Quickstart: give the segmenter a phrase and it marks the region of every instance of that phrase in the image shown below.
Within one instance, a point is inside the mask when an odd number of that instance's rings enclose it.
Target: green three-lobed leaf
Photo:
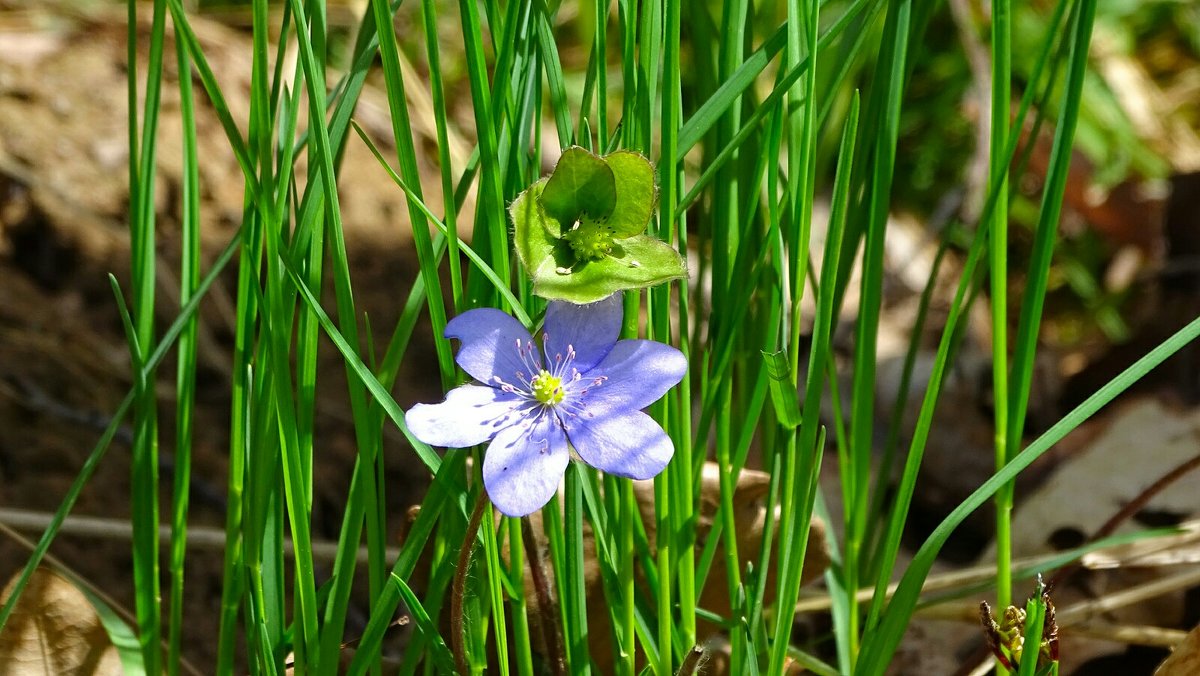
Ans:
[[[644,157],[632,151],[620,151],[601,158],[579,147],[566,149],[551,176],[538,181],[515,199],[510,208],[518,256],[534,283],[534,293],[546,298],[581,303],[595,302],[617,291],[647,287],[687,276],[683,259],[669,244],[644,234],[656,203],[653,166]]]

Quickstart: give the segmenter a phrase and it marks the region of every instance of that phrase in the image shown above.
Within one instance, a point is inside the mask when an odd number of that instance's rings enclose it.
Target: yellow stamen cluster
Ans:
[[[563,399],[565,395],[561,378],[555,376],[543,369],[538,375],[534,377],[531,383],[532,394],[538,401],[544,404],[554,405],[560,403]]]

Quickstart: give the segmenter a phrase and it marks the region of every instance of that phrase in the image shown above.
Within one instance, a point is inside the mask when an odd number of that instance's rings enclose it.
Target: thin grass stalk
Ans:
[[[393,139],[401,175],[411,187],[418,201],[422,198],[411,124],[407,104],[406,86],[403,77],[391,10],[387,0],[374,0],[371,5],[378,34],[378,47],[384,73]],[[376,597],[380,590],[385,563],[383,556],[386,535],[383,524],[381,483],[377,482],[375,468],[379,451],[377,443],[365,453],[361,461],[364,471],[361,499],[366,505],[368,540],[377,555],[370,560],[369,583],[371,598]],[[408,200],[409,220],[423,282],[428,290],[426,297],[434,335],[441,335],[447,321],[430,233],[423,213],[413,200]],[[435,348],[443,385],[448,386],[454,382],[455,369],[448,341],[435,340]],[[444,185],[448,185],[448,153],[443,151],[442,156],[446,165]],[[348,287],[348,270],[340,276]],[[334,636],[329,636],[326,645],[334,645]],[[444,128],[439,137],[445,147]],[[453,220],[453,208],[446,211]],[[348,266],[343,261],[338,267]],[[331,665],[329,673],[334,673]]]
[[[265,256],[269,281],[265,295],[264,332],[267,343],[266,358],[270,372],[273,417],[281,452],[276,462],[281,462],[284,514],[279,516],[275,507],[281,504],[276,493],[266,486],[260,496],[276,496],[268,508],[271,515],[269,537],[274,540],[268,550],[273,560],[282,554],[282,517],[287,519],[294,544],[295,599],[293,613],[297,628],[293,645],[296,673],[303,674],[320,664],[315,574],[311,548],[311,527],[301,449],[297,436],[295,391],[289,367],[289,350],[290,328],[281,321],[285,314],[280,264],[282,244],[278,224],[269,222],[265,230]],[[267,582],[278,594],[284,582],[281,562],[274,562],[267,569]]]
[[[639,24],[637,20],[637,0],[617,0],[618,26],[621,36],[622,96],[622,113],[620,127],[620,147],[638,149],[635,123],[638,95],[638,71],[636,67],[637,39]]]
[[[170,676],[177,676],[180,670],[183,618],[183,592],[191,471],[193,410],[195,398],[198,320],[194,315],[186,325],[179,339],[176,384],[176,436],[174,466],[173,504],[170,555],[171,586],[167,668]],[[200,258],[199,239],[199,185],[195,111],[195,103],[190,75],[190,60],[181,41],[175,40],[178,68],[182,133],[181,240],[180,303],[185,306],[195,294],[199,281]]]
[[[491,89],[493,118],[498,144],[498,162],[502,194],[515,194],[529,185],[524,179],[530,178],[524,152],[529,146],[522,139],[528,135],[528,109],[522,106],[522,92],[528,91],[529,80],[538,70],[526,67],[535,48],[535,43],[530,38],[532,3],[509,3],[505,10],[503,26],[493,26],[492,42],[496,45],[494,72]]]
[[[501,84],[511,90],[505,98],[506,104],[503,122],[509,132],[502,137],[501,157],[507,159],[501,165],[505,169],[504,188],[507,194],[514,194],[524,189],[540,176],[542,127],[539,116],[541,97],[541,61],[536,40],[533,35],[531,3],[514,3],[520,10],[510,21],[514,25],[515,43],[510,49],[502,51],[501,56],[511,56],[512,64],[508,79],[496,78],[493,88],[499,90]],[[532,283],[522,275],[516,275],[516,285],[534,311],[538,309],[531,296]]]
[[[119,315],[122,321],[129,350],[132,369],[135,375],[135,416],[137,412],[136,406],[138,399],[145,396],[144,392],[151,387],[148,382],[148,375],[154,372],[144,369],[145,355],[138,339],[135,321],[128,310],[117,279],[110,272],[109,277],[110,286],[117,304]],[[157,633],[158,627],[149,627],[140,622],[142,659],[145,663],[147,647],[144,636]],[[133,539],[135,560],[140,555],[136,519],[133,524]],[[139,427],[135,429],[134,443],[136,449],[139,443],[146,444],[148,440],[142,437],[143,428]],[[161,647],[158,645],[148,646],[155,651],[154,660],[156,664],[161,664]],[[140,588],[135,590],[135,595],[144,593]],[[135,566],[135,581],[138,571]]]
[[[404,82],[392,16],[387,0],[372,0],[376,24],[379,31],[379,49],[387,90],[393,140],[401,176],[418,199],[423,199]],[[442,300],[440,279],[433,265],[431,237],[424,215],[414,202],[408,201],[409,218],[421,274],[428,290],[427,299],[433,333],[436,337],[443,333],[447,319]],[[448,341],[434,340],[435,347],[444,387],[452,384],[455,368]]]
[[[990,264],[991,296],[995,466],[998,471],[1007,462],[1010,451],[1007,440],[1009,395],[1008,390],[1007,292],[1008,164],[1005,151],[1007,144],[1011,111],[1011,44],[1012,12],[1009,0],[995,0],[992,4],[991,42],[992,64],[989,182],[998,185],[990,228]],[[1011,484],[996,495],[997,605],[1002,609],[1010,604],[1012,596],[1011,561],[1011,536],[1013,489]]]
[[[166,10],[163,2],[155,2],[153,11],[146,76],[146,85],[140,143],[131,143],[130,168],[130,247],[132,302],[136,349],[144,355],[154,348],[155,290],[156,279],[155,220],[156,143],[162,77]],[[154,389],[155,373],[136,379],[141,385],[134,407],[134,441],[131,465],[133,539],[132,544],[136,611],[142,655],[146,669],[152,672],[161,671],[161,611],[159,571],[159,538],[157,404]],[[129,67],[129,133],[131,140],[137,136],[137,49],[139,29],[135,9],[131,7],[128,39],[131,43]],[[136,371],[140,373],[141,357],[134,357],[133,362]]]
[[[1026,605],[1025,623],[1023,637],[1025,649],[1016,676],[1035,676],[1038,672],[1038,667],[1041,656],[1041,647],[1043,632],[1043,627],[1046,620],[1046,606],[1039,594],[1031,597]]]
[[[720,508],[702,555],[695,588],[702,592],[706,583],[708,566],[720,542],[724,542],[724,561],[727,572],[725,584],[734,620],[743,612],[735,601],[742,587],[741,566],[736,535],[734,505],[737,471],[732,465],[733,379],[727,379],[714,384],[707,378],[711,360],[705,359],[704,380],[701,386],[701,401],[709,399],[708,393],[716,388],[719,404],[715,417],[717,470],[719,474]],[[726,306],[722,299],[732,274],[732,260],[737,261],[740,230],[738,226],[741,202],[750,200],[742,192],[736,170],[724,169],[712,193],[712,223],[707,233],[701,233],[701,238],[711,241],[711,260],[712,296],[709,308],[698,298],[698,312],[709,317],[710,333],[721,316],[721,312]],[[725,0],[722,9],[722,26],[717,68],[718,81],[726,81],[742,63],[749,20],[748,5],[744,0]],[[718,122],[715,147],[725,147],[741,126],[742,98],[736,95]],[[730,659],[733,666],[744,661],[746,633],[741,626],[735,625],[730,633]],[[695,327],[694,344],[699,345],[699,327]],[[708,266],[709,257],[701,257],[701,266]],[[739,158],[734,155],[730,164],[736,166]],[[708,89],[717,90],[716,81]],[[697,348],[692,353],[698,355],[703,353]],[[704,278],[706,272],[702,269],[699,277]]]
[[[371,421],[363,425],[363,412],[354,389],[355,378],[351,378],[351,401],[356,423],[356,434],[359,451],[350,493],[356,496],[349,501],[340,538],[340,552],[334,568],[334,588],[328,598],[322,640],[329,651],[339,646],[356,559],[355,553],[361,532],[363,514],[367,515],[369,574],[372,585],[377,588],[382,567],[383,533],[383,484],[381,480],[371,481],[373,470],[369,461],[364,464],[364,458],[376,457],[376,465],[382,461],[378,453],[382,411],[375,405],[364,413]],[[355,43],[354,69],[337,89],[341,92],[329,130],[335,160],[341,159],[350,114],[371,62],[369,57],[379,43],[374,28],[373,14],[368,6]],[[414,299],[423,298],[424,284],[418,279],[384,357],[382,379],[389,383],[394,378],[400,356],[411,332],[415,314]],[[301,208],[298,228],[302,231],[310,230],[310,224],[320,222],[319,210],[324,202],[323,174],[314,168]],[[349,289],[348,277],[338,272],[344,288]],[[435,243],[435,258],[440,257],[442,251]],[[327,662],[324,667],[332,670],[336,663]],[[310,315],[304,314],[300,318],[306,322]],[[314,244],[314,254],[319,254],[319,247]],[[344,259],[335,257],[335,266]]]
[[[762,351],[775,350],[779,347],[779,336],[784,335],[783,307],[786,302],[785,283],[787,279],[787,259],[781,226],[782,210],[775,196],[779,194],[778,160],[772,159],[766,175],[767,188],[766,197],[768,208],[768,229],[766,240],[771,248],[771,270],[774,282],[767,303],[771,315]],[[759,653],[769,654],[767,626],[762,620],[765,596],[775,541],[776,519],[768,517],[765,521],[756,570],[761,572],[755,581],[749,605],[751,614],[748,624],[753,632],[751,647]],[[769,451],[764,460],[771,478],[766,502],[768,515],[773,515],[775,506],[780,504],[781,485],[784,475],[783,467],[784,447],[779,425],[767,425],[764,431],[763,447]],[[778,108],[773,114],[768,132],[766,157],[777,158],[782,141],[783,110]]]
[[[276,487],[279,483],[278,462],[273,459],[281,453],[278,437],[271,434],[276,417],[274,412],[273,383],[265,376],[272,370],[265,363],[262,368],[253,368],[254,380],[251,386],[254,396],[246,403],[252,432],[247,443],[247,486],[244,493],[245,565],[247,584],[245,619],[247,650],[251,657],[251,671],[276,674],[282,669],[286,611],[282,582],[284,574],[280,551],[282,539],[282,500]],[[263,363],[262,352],[256,351],[253,364]],[[259,302],[264,315],[268,310],[265,302],[260,296]]]
[[[754,135],[755,127],[764,119],[773,119],[778,116],[779,102],[792,84],[807,72],[807,55],[804,61],[785,74],[781,71],[778,81],[768,96],[758,105],[731,142],[725,146],[681,200],[680,211],[689,208],[701,194],[736,150]],[[716,339],[716,366],[711,369],[711,378],[715,381],[723,379],[732,364],[733,340],[738,334],[733,327],[741,327],[750,307],[749,298],[757,284],[742,285],[740,300],[731,300],[725,305],[729,309],[719,314],[734,313],[732,318],[722,318],[720,323],[713,322],[716,327],[727,327]],[[702,405],[696,444],[702,443],[715,409],[715,398],[706,394]],[[844,17],[839,17],[820,39],[819,49],[824,48],[825,42],[839,34],[841,27],[848,24],[848,17],[867,5],[859,1]],[[768,141],[770,148],[760,156],[756,178],[766,174],[767,158],[777,156],[777,143]],[[777,182],[777,175],[773,172],[766,176],[769,194],[776,194],[771,182]],[[697,112],[681,132],[685,134],[701,114]],[[738,254],[746,260],[752,260],[747,254],[757,252],[751,249]],[[761,50],[744,63],[741,69],[759,57]],[[740,219],[745,224],[754,223],[753,218],[748,216]],[[774,137],[777,133],[767,129],[768,140]],[[757,182],[751,181],[746,185],[759,185],[761,178]],[[747,265],[743,261],[738,269],[744,270]],[[712,105],[715,95],[704,106]]]
[[[892,602],[875,636],[868,637],[872,640],[870,661],[864,662],[860,657],[860,664],[885,664],[896,648],[919,598],[920,589],[943,545],[957,527],[1006,483],[1028,467],[1068,434],[1164,361],[1200,336],[1200,318],[1191,322],[1130,366],[1069,413],[1011,460],[1002,471],[994,475],[967,498],[936,528],[918,551],[895,591]]]
[[[682,562],[684,577],[681,587],[681,597],[689,609],[686,614],[693,628],[690,634],[693,641],[700,639],[694,628],[698,601],[702,588],[695,578],[695,551],[699,505],[700,479],[706,452],[694,453],[692,443],[694,426],[692,417],[693,405],[690,381],[686,381],[683,387],[674,388],[667,396],[671,413],[669,432],[682,453],[681,465],[687,469],[687,482],[681,489],[679,495],[685,508],[683,526],[679,531],[686,545]],[[676,296],[679,348],[690,365],[694,358],[687,336],[688,327],[693,325],[690,316],[687,288],[679,288]],[[680,212],[669,238],[675,241],[680,255],[686,258],[688,251],[688,231],[686,214]],[[674,342],[668,315],[666,340]],[[671,298],[671,285],[664,285],[662,289],[666,297]],[[681,91],[675,105],[681,106]],[[683,645],[683,654],[688,654],[688,645]],[[681,167],[678,181],[682,183],[683,175]]]
[[[609,617],[613,632],[619,631],[620,611],[618,605],[623,594],[617,571],[619,565],[614,551],[613,522],[619,510],[616,499],[622,479],[606,475],[602,482],[598,471],[585,465],[581,465],[581,484],[584,502],[593,531],[593,540],[595,544],[595,559],[600,577],[601,587],[606,599],[611,600]],[[617,645],[623,645],[623,637],[616,636]],[[602,487],[605,493],[601,495]]]
[[[271,208],[280,201],[273,160],[274,144],[269,57],[269,13],[265,1],[252,4],[252,55],[250,119],[247,147],[260,186],[267,200],[246,195],[245,219],[254,220],[264,268],[254,267],[248,292],[256,297],[258,341],[249,362],[255,366],[254,396],[247,403],[252,426],[247,449],[248,486],[244,494],[245,506],[246,571],[249,589],[246,626],[259,631],[247,631],[247,647],[259,671],[278,674],[286,656],[286,590],[283,536],[285,513],[280,493],[281,457],[286,451],[298,454],[295,423],[280,423],[280,419],[294,421],[294,403],[291,399],[290,359],[286,343],[291,337],[281,335],[286,307],[278,284],[279,272],[273,266],[283,221],[281,210]],[[303,637],[297,640],[296,659],[304,669],[306,653]],[[298,464],[293,456],[291,466],[298,470]]]
[[[314,132],[310,130],[311,140],[315,142],[314,161],[319,163],[324,177],[322,184],[329,223],[332,228],[332,254],[337,302],[342,330],[353,345],[357,343],[357,330],[353,300],[346,260],[345,244],[342,231],[333,164],[333,154],[328,132],[324,124],[317,124]],[[293,0],[293,12],[296,16],[298,38],[300,45],[301,66],[305,71],[311,111],[322,119],[325,108],[324,81],[315,81],[317,67],[310,42],[305,29],[307,22],[297,0]],[[361,420],[365,410],[364,392],[355,379],[350,378],[351,404],[356,420]],[[374,490],[373,468],[375,457],[367,457],[360,465],[369,472],[362,483]],[[375,528],[369,528],[369,534],[382,530],[382,524],[375,524]],[[379,551],[383,544],[377,541],[375,550]],[[301,594],[301,604],[304,605],[305,597]],[[315,637],[315,625],[310,629]],[[299,568],[302,559],[297,559]],[[304,544],[298,541],[298,547]]]
[[[461,482],[466,457],[465,453],[448,454],[446,460],[438,469],[417,519],[411,526],[391,574],[402,579],[407,579],[412,573],[437,521],[444,516],[439,513],[444,509],[452,509],[458,518],[465,524],[468,509],[466,488]],[[402,599],[399,590],[389,585],[373,607],[371,617],[360,641],[355,655],[347,669],[347,673],[362,673],[379,649],[382,638],[392,621],[393,614]],[[327,330],[332,327],[323,323]]]
[[[921,348],[920,337],[924,332],[942,264],[949,249],[949,238],[943,235],[930,268],[930,275],[921,293],[910,339],[905,355],[895,401],[889,416],[888,433],[883,452],[871,491],[866,531],[859,545],[867,555],[862,560],[864,573],[860,578],[867,579],[874,575],[879,528],[884,521],[880,515],[884,512],[887,495],[887,484],[891,481],[904,418],[912,388],[912,378]]]
[[[596,99],[596,127],[597,147],[603,153],[607,149],[609,141],[608,112],[608,50],[607,27],[611,0],[596,0],[595,29],[596,79],[597,94]]]
[[[663,10],[662,3],[654,0],[648,0],[641,4],[640,20],[637,24],[637,84],[633,123],[635,144],[631,146],[648,154],[653,146],[653,131],[655,119],[654,105],[658,98],[657,85],[660,81],[661,46],[663,39]]]
[[[502,676],[508,676],[512,663],[509,657],[507,625],[505,617],[505,594],[502,587],[502,577],[507,574],[500,556],[500,548],[495,527],[496,519],[492,506],[488,504],[485,511],[488,526],[480,532],[483,539],[486,565],[486,581],[492,621],[498,670]]]
[[[855,368],[850,438],[855,476],[856,501],[846,512],[858,516],[851,535],[861,540],[866,527],[862,520],[868,507],[866,498],[869,487],[877,336],[881,297],[883,241],[887,220],[899,122],[899,108],[903,95],[905,66],[912,8],[911,1],[889,5],[885,29],[885,53],[876,72],[883,79],[878,84],[881,91],[886,90],[875,119],[869,121],[875,128],[868,201],[869,221],[863,260],[863,287],[855,345]],[[868,613],[867,629],[875,622],[882,596],[877,594]],[[888,540],[886,551],[894,558],[899,546],[898,540]]]
[[[611,496],[616,508],[609,520],[610,525],[609,534],[615,544],[617,554],[614,565],[619,585],[612,597],[616,600],[613,620],[616,639],[615,671],[621,676],[633,676],[636,672],[638,638],[635,593],[636,574],[635,569],[635,524],[641,524],[641,515],[631,481],[614,479],[606,484],[614,489]],[[624,295],[624,313],[620,335],[622,339],[637,338],[640,312],[640,294],[628,293]]]
[[[809,383],[806,392],[806,417],[819,415],[820,378],[827,370],[820,365],[832,363],[830,342],[835,318],[835,290],[841,262],[838,257],[842,250],[842,243],[851,204],[850,181],[853,174],[853,161],[857,140],[860,104],[857,90],[853,96],[844,127],[838,155],[839,163],[836,171],[829,225],[819,287],[820,301],[816,337],[812,346],[809,361]],[[855,592],[858,586],[859,555],[862,549],[861,535],[847,530],[842,576],[847,594],[845,636],[839,639],[839,644],[846,643],[842,652],[852,661],[857,650],[858,612]],[[855,481],[843,481],[843,504],[851,504],[859,488]],[[846,444],[839,442],[839,462],[851,462]],[[855,475],[852,470],[851,475],[860,482],[870,478]],[[832,398],[837,408],[839,400],[836,390]],[[836,386],[836,374],[832,373],[828,378]],[[839,423],[836,428],[838,438],[843,437]],[[809,403],[809,398],[815,398],[817,403]]]
[[[807,275],[814,189],[815,161],[814,145],[817,38],[817,4],[792,0],[788,5],[786,64],[798,66],[804,62],[806,76],[803,85],[797,81],[786,94],[788,167],[782,235],[789,246],[785,281],[789,311],[785,324],[788,378],[794,388],[799,381],[800,307]],[[812,388],[824,374],[823,369],[811,369],[801,427],[789,433],[782,461],[781,514],[776,608],[790,608],[799,589],[812,504],[808,494],[809,474],[816,471],[812,446],[817,436],[818,419],[807,414],[821,399]],[[774,617],[768,673],[782,673],[787,655],[793,617],[791,612],[782,611]],[[818,349],[823,349],[819,338],[812,344]]]
[[[467,64],[467,71],[479,144],[480,183],[473,240],[477,246],[490,252],[490,261],[503,281],[510,279],[510,259],[505,206],[502,196],[493,111],[482,42],[483,33],[476,4],[470,0],[459,0],[461,26]],[[485,281],[472,276],[468,289],[468,307],[494,306],[495,292],[488,288]]]
[[[736,170],[726,168],[721,170],[711,197],[713,201],[711,232],[712,248],[711,261],[713,285],[712,307],[724,307],[720,294],[728,287],[731,273],[730,263],[737,255],[739,230],[736,226],[739,214],[739,188]],[[748,7],[746,0],[726,0],[723,9],[723,26],[719,51],[718,75],[723,81],[727,81],[743,61]],[[738,95],[732,98],[725,112],[717,122],[715,147],[724,148],[741,127],[742,97]],[[730,156],[730,165],[737,166],[737,153]],[[718,321],[720,315],[710,312],[710,322]]]
[[[759,103],[737,132],[705,166],[700,176],[681,200],[681,209],[690,207],[713,181],[744,144],[755,137],[756,127],[776,111],[779,101],[807,74],[808,60],[807,53],[800,62],[781,72],[771,92]],[[769,42],[743,63],[739,69],[688,121],[681,133],[685,141],[695,142],[694,136],[704,129],[709,115],[715,115],[715,110],[726,103],[722,96],[733,95],[729,84],[749,76],[744,71],[751,65],[764,61],[773,43]],[[822,33],[818,42],[818,54],[828,49],[836,38],[857,18],[872,17],[881,4],[876,0],[858,0]],[[817,126],[821,127],[828,112],[827,103],[817,117]],[[682,154],[691,146],[682,146],[678,151],[682,162]],[[839,81],[844,80],[846,73],[844,69],[838,75]]]
[[[681,9],[679,0],[666,0],[663,8],[662,97],[659,123],[661,136],[658,171],[660,184],[659,207],[659,234],[670,242],[675,234],[677,220],[683,217],[676,210],[680,181],[680,168],[675,160],[680,118],[680,39]],[[670,525],[675,545],[669,557],[678,584],[680,623],[675,628],[673,638],[686,648],[694,644],[696,635],[693,518],[695,489],[689,430],[685,433],[674,435],[676,449],[672,464],[668,492],[673,502]],[[651,322],[660,339],[670,341],[670,303],[666,301],[668,287],[659,287],[650,291],[651,297],[659,293],[664,299],[649,305]],[[660,635],[660,644],[667,645],[666,637]],[[664,647],[661,654],[670,656],[671,652]],[[662,663],[665,668],[670,659],[664,659]],[[686,292],[680,295],[685,300]]]
[[[901,532],[905,523],[926,441],[929,433],[931,420],[958,327],[958,323],[965,309],[967,292],[972,288],[976,269],[983,254],[987,228],[981,227],[977,232],[963,267],[962,275],[941,338],[922,404],[889,519],[876,555],[879,560],[874,593],[862,643],[863,647],[856,662],[856,669],[870,669],[882,666],[877,655],[868,655],[868,645],[877,631],[882,611],[882,602],[895,558]]]
[[[882,484],[890,479],[895,450],[899,435],[899,422],[907,404],[913,368],[919,343],[919,337],[935,282],[933,273],[924,290],[903,370],[897,398],[889,427],[889,436],[876,480],[869,519],[867,543],[873,543],[874,551],[867,565],[868,575],[873,576],[878,568],[878,555],[883,543],[877,536],[876,522],[883,523],[876,516],[882,512],[884,493],[881,489]],[[1029,138],[1036,139],[1046,108],[1043,100],[1053,88],[1055,69],[1051,70],[1050,78],[1043,89],[1043,96],[1038,97],[1036,84],[1040,82],[1043,71],[1053,49],[1053,36],[1057,34],[1068,1],[1060,0],[1047,27],[1047,38],[1031,72],[1030,81],[1034,86],[1027,87],[1022,97],[1013,127],[1023,128],[1027,113],[1032,106],[1037,112]],[[993,181],[989,187],[987,200],[981,213],[980,223],[990,223],[997,196],[997,184]],[[1018,135],[1010,135],[1005,153],[1006,165],[1013,165],[1017,149]],[[1015,174],[1020,176],[1034,143],[1027,143],[1020,158],[1016,160]],[[949,238],[944,237],[932,269],[937,270],[949,243]]]
[[[566,614],[564,636],[567,644],[568,666],[572,675],[585,676],[591,673],[588,641],[589,635],[584,567],[583,504],[582,470],[577,463],[570,463],[567,470],[564,491],[563,523],[565,527],[564,549],[565,579],[560,586]]]
[[[917,556],[935,556],[952,529],[971,511],[978,507],[977,498],[987,499],[1048,446],[1038,448],[1042,440],[1051,438],[1055,441],[1101,406],[1163,358],[1161,352],[1188,334],[1186,329],[1148,355],[1087,401],[1008,464],[950,515],[926,542]],[[1052,166],[1056,168],[1047,184],[1042,213],[1048,228],[1056,221],[1062,198],[1062,190],[1078,108],[1095,10],[1095,2],[1084,2],[1071,33],[1072,45],[1066,94],[1052,154]],[[902,597],[898,589],[872,640],[874,644],[871,654],[860,656],[859,667],[889,659],[910,616],[916,594],[907,587]],[[899,509],[892,513],[901,519],[912,494],[912,482],[927,433],[937,387],[931,387],[927,392],[900,490]],[[930,383],[939,383],[944,365],[943,355],[957,318],[953,309]],[[914,560],[900,586],[918,584],[928,573],[928,563]],[[971,277],[978,255],[978,247],[973,244],[955,304],[960,305],[967,282]],[[890,562],[881,572],[876,590],[878,595],[891,566]],[[1040,301],[1028,299],[1037,295],[1036,282],[1033,291],[1027,291],[1027,303],[1035,303],[1040,311]],[[1033,311],[1022,308],[1023,325],[1029,325],[1025,318],[1033,316]],[[1017,369],[1018,361],[1014,355],[1014,373],[1021,374]],[[898,525],[895,517],[890,530],[896,531]],[[1018,350],[1023,342],[1018,331]],[[1022,412],[1019,403],[1014,413]],[[1018,390],[1023,388],[1018,380]]]
[[[274,210],[286,230],[290,224],[289,255],[304,261],[305,280],[313,288],[322,288],[325,226],[323,215],[316,211],[313,217],[298,221],[291,219],[287,211],[288,199],[298,188],[294,187],[295,122],[299,112],[299,95],[304,86],[304,70],[296,67],[293,74],[292,98],[284,95],[283,64],[292,9],[288,5],[283,12],[283,25],[276,49],[275,60],[267,109],[280,128],[272,145],[272,152],[276,158],[274,183],[277,187]],[[294,294],[284,289],[285,311],[296,325],[295,364],[297,439],[302,474],[304,478],[306,509],[311,510],[313,485],[312,467],[313,443],[316,409],[318,325],[312,315],[294,307]],[[315,53],[324,55],[325,36],[324,19],[325,6],[323,0],[309,0],[309,30]],[[320,164],[309,163],[305,185],[315,185],[320,174]],[[307,126],[311,129],[324,124],[324,117],[316,115],[309,108]],[[326,81],[323,58],[315,65],[320,82]]]
[[[280,275],[281,307],[289,319],[283,319],[283,326],[296,322],[295,353],[296,373],[295,377],[296,461],[302,495],[299,502],[304,515],[311,514],[313,485],[313,431],[316,408],[317,353],[319,326],[312,314],[294,306],[294,294]],[[286,55],[277,50],[275,71],[269,102],[272,119],[279,119],[283,129],[276,144],[279,161],[274,182],[277,188],[276,217],[285,225],[289,220],[285,209],[288,195],[292,193],[294,122],[299,109],[298,100],[279,95],[282,84],[280,59]],[[280,242],[280,254],[304,261],[305,280],[313,288],[321,288],[324,268],[326,217],[320,210],[315,210],[302,220],[294,222],[290,242]],[[326,81],[326,6],[324,0],[307,0],[305,15],[289,5],[284,13],[284,22],[296,11],[296,36],[307,28],[306,36],[315,57],[309,68],[296,68],[293,93],[297,98],[307,79],[323,85]],[[327,651],[321,649],[321,640],[335,624],[319,630],[316,635],[317,645],[311,658],[297,647],[294,653],[298,669],[318,673],[327,664],[336,663],[336,659],[319,660],[320,654],[335,655],[337,646]],[[319,110],[308,106],[308,130],[325,126],[324,106]],[[321,162],[309,161],[305,186],[320,186]],[[293,597],[303,599],[308,591],[301,586],[307,584],[304,575],[295,575]],[[286,23],[276,50],[284,49],[287,35]],[[359,441],[359,448],[367,446],[367,442]],[[302,648],[310,650],[307,640]]]
[[[567,99],[565,78],[559,58],[552,28],[552,16],[545,0],[534,1],[533,28],[536,36],[538,55],[544,66],[551,109],[553,113],[560,148],[565,148],[578,143],[571,121],[571,112]]]
[[[508,577],[509,586],[514,589],[510,605],[512,615],[514,664],[516,673],[522,676],[530,676],[534,673],[531,635],[527,614],[527,603],[524,595],[533,591],[523,589],[525,564],[523,539],[520,519],[505,517],[504,522],[508,536],[509,565],[506,572]],[[531,561],[530,567],[539,563]],[[538,556],[536,549],[531,555]]]
[[[1081,106],[1083,80],[1087,70],[1087,58],[1096,11],[1096,0],[1081,0],[1071,35],[1067,80],[1063,103],[1057,122],[1030,259],[1025,292],[1022,299],[1021,311],[1012,360],[1013,385],[1009,402],[1011,413],[1008,431],[1009,454],[1015,453],[1025,421],[1045,296],[1072,154],[1072,146]]]
[[[718,465],[720,498],[720,512],[718,516],[724,532],[709,536],[714,541],[724,535],[725,564],[727,572],[726,589],[731,601],[732,619],[736,620],[743,613],[732,601],[737,598],[742,587],[741,568],[742,564],[739,556],[734,506],[737,474],[731,460],[730,415],[718,415],[716,421],[716,460]],[[731,664],[741,664],[745,650],[745,633],[741,625],[734,625],[730,636]],[[724,407],[732,408],[732,383],[728,382],[722,385],[721,400]],[[704,582],[702,577],[698,586],[703,590]]]
[[[457,233],[457,210],[454,204],[453,169],[450,155],[447,125],[448,116],[440,60],[440,49],[436,39],[438,25],[437,4],[432,0],[422,0],[422,14],[428,62],[431,94],[437,139],[439,171],[443,198],[443,218],[449,232],[449,253],[448,258],[452,300],[456,315],[464,311],[463,285]]]
[[[216,668],[218,673],[232,673],[237,642],[237,618],[245,586],[245,572],[246,553],[243,526],[245,481],[251,435],[251,405],[253,394],[252,356],[254,329],[257,322],[258,302],[252,291],[261,254],[258,219],[247,219],[245,240],[240,245],[236,304],[238,320],[235,329],[231,397],[229,464],[226,492],[226,539]]]

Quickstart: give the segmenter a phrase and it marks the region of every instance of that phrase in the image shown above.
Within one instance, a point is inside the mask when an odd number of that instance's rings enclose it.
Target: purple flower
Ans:
[[[587,463],[609,474],[643,480],[659,474],[674,454],[673,443],[658,423],[641,411],[682,380],[688,364],[679,349],[649,340],[617,340],[623,315],[619,294],[586,306],[554,301],[548,306],[540,351],[528,331],[514,318],[496,309],[474,309],[449,321],[444,334],[462,341],[456,362],[481,384],[467,384],[450,391],[442,404],[417,404],[405,416],[410,432],[427,444],[446,447],[467,447],[490,441],[483,463],[483,481],[493,504],[507,516],[524,516],[544,506],[556,492],[570,457],[569,445]]]

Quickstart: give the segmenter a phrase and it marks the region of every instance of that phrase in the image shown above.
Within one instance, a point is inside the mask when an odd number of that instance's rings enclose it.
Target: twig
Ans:
[[[111,540],[130,540],[132,536],[132,526],[128,520],[88,516],[67,516],[58,532],[68,535],[76,535]],[[43,532],[51,523],[53,515],[21,509],[0,508],[0,524],[20,531],[33,532]],[[188,526],[188,547],[220,551],[224,549],[226,537],[225,529],[197,526]],[[317,541],[312,543],[313,557],[318,560],[333,561],[338,553],[338,543],[329,541]],[[162,525],[159,530],[160,538],[163,542],[169,541],[171,534],[170,525]],[[384,553],[388,560],[395,560],[399,555],[399,547],[388,547]],[[368,559],[367,548],[359,548],[357,556],[360,563],[365,563]],[[284,539],[284,552],[289,555],[293,552],[291,539]]]
[[[1200,568],[1195,568],[1172,576],[1160,578],[1148,583],[1127,588],[1117,592],[1106,593],[1102,597],[1078,603],[1058,611],[1060,620],[1067,623],[1083,623],[1087,618],[1103,614],[1119,608],[1129,606],[1144,600],[1164,595],[1168,593],[1190,588],[1200,583]]]

